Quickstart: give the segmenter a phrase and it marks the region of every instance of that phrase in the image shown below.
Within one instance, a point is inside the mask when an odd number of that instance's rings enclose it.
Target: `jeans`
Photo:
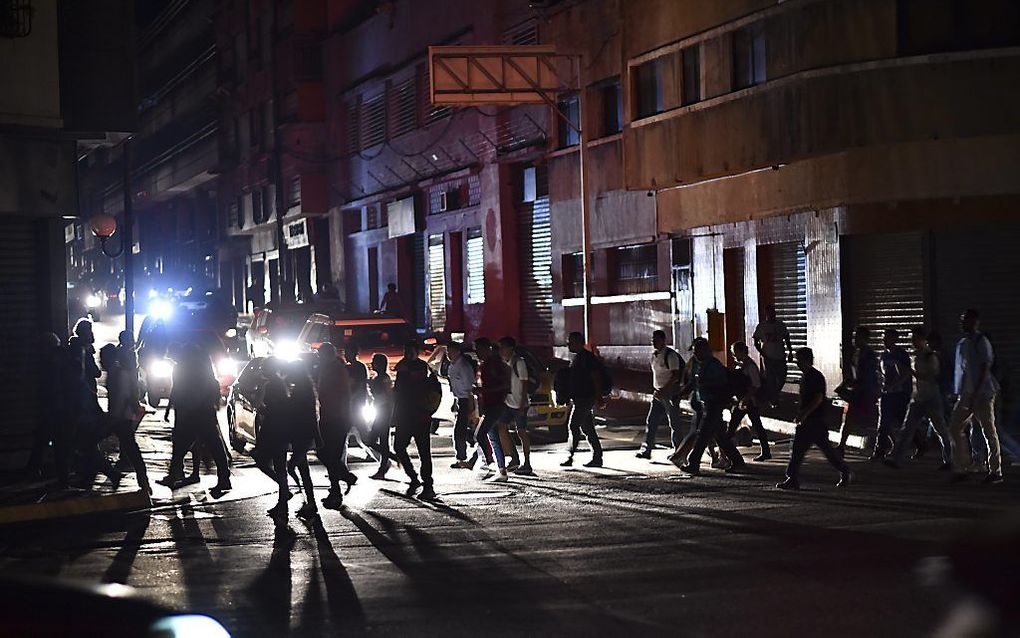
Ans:
[[[646,419],[646,426],[645,439],[642,445],[642,450],[649,450],[654,449],[658,429],[662,421],[666,420],[669,426],[671,443],[674,450],[678,447],[683,438],[679,431],[680,425],[680,414],[678,398],[674,397],[653,398],[650,403]]]
[[[788,375],[788,364],[786,358],[777,358],[775,359],[764,357],[762,359],[764,378],[764,396],[771,400],[777,398],[784,388]]]
[[[421,481],[426,488],[431,488],[433,484],[430,431],[431,419],[427,414],[402,415],[397,422],[394,438],[394,454],[409,478],[415,482],[418,478],[408,452],[408,447],[411,441],[415,442],[419,456]]]
[[[498,422],[504,408],[503,406],[493,406],[484,410],[481,422],[476,434],[478,453],[483,458],[487,457],[482,441],[487,441],[491,447],[492,455],[499,469],[504,470],[506,466],[504,453],[499,436]]]
[[[714,439],[719,448],[723,450],[734,466],[739,467],[744,463],[742,456],[727,433],[722,414],[723,405],[707,402],[702,405],[703,414],[701,421],[701,426],[687,459],[687,464],[695,468],[700,465],[702,457],[710,441]]]
[[[995,395],[985,396],[961,395],[952,412],[949,428],[952,439],[953,463],[955,472],[962,473],[967,471],[972,463],[970,448],[967,441],[965,432],[968,422],[973,421],[975,427],[981,427],[987,447],[987,463],[989,473],[997,474],[1001,472],[1001,460],[998,436],[995,423],[994,408]]]
[[[927,417],[935,430],[942,450],[943,463],[950,464],[952,459],[951,440],[944,416],[942,398],[937,396],[926,399],[915,399],[910,402],[902,427],[897,437],[892,456],[894,461],[901,462],[905,456],[909,445],[913,442],[918,425]]]
[[[883,394],[880,399],[880,408],[879,425],[874,449],[875,453],[880,456],[890,451],[893,446],[893,432],[902,426],[905,420],[910,399],[909,393],[896,393],[894,394]]]
[[[746,410],[742,410],[736,407],[731,411],[731,420],[727,431],[727,435],[731,440],[734,435],[745,415],[749,418],[753,432],[759,440],[761,448],[762,455],[770,455],[770,449],[767,434],[762,423],[759,408],[754,405],[749,405]]]
[[[823,421],[800,423],[796,428],[791,448],[791,454],[785,475],[794,481],[798,480],[799,473],[804,457],[812,445],[817,446],[829,462],[843,474],[850,472],[849,467],[843,459],[836,452],[829,440],[828,429]]]
[[[571,435],[570,446],[570,454],[572,458],[579,446],[582,435],[586,438],[592,450],[593,460],[601,460],[603,453],[602,446],[595,428],[593,411],[594,407],[594,398],[574,398],[572,402],[572,407],[569,419],[569,427]]]
[[[470,421],[475,405],[475,400],[471,397],[456,399],[457,407],[456,417],[454,425],[454,444],[457,461],[467,461],[467,448],[474,445],[474,434],[472,425]]]
[[[319,429],[322,440],[322,446],[317,450],[317,454],[326,469],[332,490],[339,491],[339,482],[344,481],[352,485],[356,480],[347,463],[348,437],[351,428],[349,423],[331,422],[320,419]]]

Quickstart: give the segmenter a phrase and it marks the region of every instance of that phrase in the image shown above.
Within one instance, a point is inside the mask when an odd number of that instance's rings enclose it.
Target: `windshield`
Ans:
[[[141,345],[142,349],[152,349],[166,354],[173,345],[195,344],[203,351],[208,354],[222,353],[225,349],[223,343],[215,332],[207,330],[169,330],[160,324],[150,331],[143,339]]]

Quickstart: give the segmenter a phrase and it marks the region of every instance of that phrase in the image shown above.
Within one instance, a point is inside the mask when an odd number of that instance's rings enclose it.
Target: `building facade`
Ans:
[[[46,385],[39,365],[43,334],[49,332],[68,337],[65,260],[65,219],[79,216],[76,164],[78,140],[100,141],[116,132],[131,131],[135,124],[129,63],[133,36],[133,14],[130,2],[110,2],[94,9],[77,3],[37,0],[30,2],[7,3],[0,12],[0,171],[0,348],[4,352],[0,375],[0,398],[6,415],[0,427],[0,468],[7,470],[23,467],[31,447],[33,430],[41,425]],[[102,105],[96,104],[95,93],[105,96]]]
[[[663,0],[594,0],[563,4],[549,22],[550,38],[586,54],[587,125],[595,128],[589,148],[599,171],[591,190],[596,343],[622,363],[643,364],[650,329],[670,327],[679,346],[706,335],[718,352],[736,340],[748,340],[767,305],[773,305],[791,330],[795,346],[810,345],[829,380],[840,378],[841,348],[856,325],[870,326],[877,342],[884,328],[922,325],[940,331],[949,347],[957,338],[956,318],[964,308],[978,307],[1000,358],[1000,377],[1020,368],[1020,328],[1015,320],[1020,262],[1008,257],[1020,231],[1020,163],[1014,77],[1020,60],[1020,8],[1009,1],[816,0],[679,3]],[[550,155],[556,332],[578,328],[579,214],[575,151]],[[604,101],[619,95],[619,103],[607,108]]]
[[[349,310],[363,312],[377,310],[389,284],[396,284],[404,315],[421,330],[475,336],[514,334],[536,348],[551,347],[551,264],[548,178],[541,161],[549,145],[549,115],[547,107],[453,109],[435,106],[430,102],[427,55],[430,44],[538,44],[542,12],[522,1],[492,3],[460,2],[427,3],[406,1],[379,2],[376,11],[345,28],[337,28],[337,16],[331,15],[325,54],[328,142],[333,154],[328,170],[331,200],[329,219],[334,272],[342,273],[344,297]]]

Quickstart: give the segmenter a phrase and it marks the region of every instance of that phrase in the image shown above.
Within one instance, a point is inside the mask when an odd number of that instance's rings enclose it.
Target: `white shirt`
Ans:
[[[465,355],[461,355],[457,360],[450,363],[448,369],[448,378],[452,394],[455,398],[462,399],[472,397],[475,384],[475,371],[467,359]]]
[[[777,319],[773,321],[762,321],[756,328],[753,334],[753,339],[762,343],[762,347],[761,352],[764,357],[773,360],[786,358],[785,340],[789,338],[789,331],[783,322]]]
[[[527,408],[530,404],[530,400],[527,393],[526,384],[528,380],[528,375],[527,366],[523,359],[515,356],[508,365],[510,366],[510,391],[507,395],[505,401],[506,406],[513,409],[522,409]]]
[[[975,394],[983,396],[990,396],[998,391],[998,384],[992,375],[990,369],[994,361],[994,354],[990,341],[979,332],[972,335],[964,335],[959,341],[956,348],[954,383],[955,390],[958,395],[964,395]],[[976,387],[981,369],[986,365],[989,369],[980,387]]]
[[[653,386],[655,390],[660,390],[670,381],[681,368],[681,364],[680,357],[676,351],[669,347],[665,347],[657,352],[653,353],[650,364],[653,376]]]

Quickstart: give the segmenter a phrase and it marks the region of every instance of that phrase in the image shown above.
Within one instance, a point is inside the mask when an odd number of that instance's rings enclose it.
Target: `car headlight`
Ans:
[[[149,304],[148,311],[149,315],[158,320],[167,320],[173,313],[173,306],[168,301],[161,299],[155,299]]]
[[[173,363],[166,359],[160,359],[153,362],[149,365],[149,373],[153,378],[162,379],[171,377],[173,370]]]
[[[223,358],[217,364],[217,370],[220,376],[236,376],[239,369],[239,362],[230,358]]]
[[[91,294],[86,297],[85,302],[86,307],[90,308],[96,308],[101,304],[101,300],[96,294]]]
[[[273,355],[286,361],[292,361],[297,360],[300,356],[300,350],[297,342],[288,340],[277,343],[274,349]]]
[[[361,410],[361,415],[363,419],[366,424],[373,424],[377,416],[377,410],[374,405],[370,403],[366,403]]]

